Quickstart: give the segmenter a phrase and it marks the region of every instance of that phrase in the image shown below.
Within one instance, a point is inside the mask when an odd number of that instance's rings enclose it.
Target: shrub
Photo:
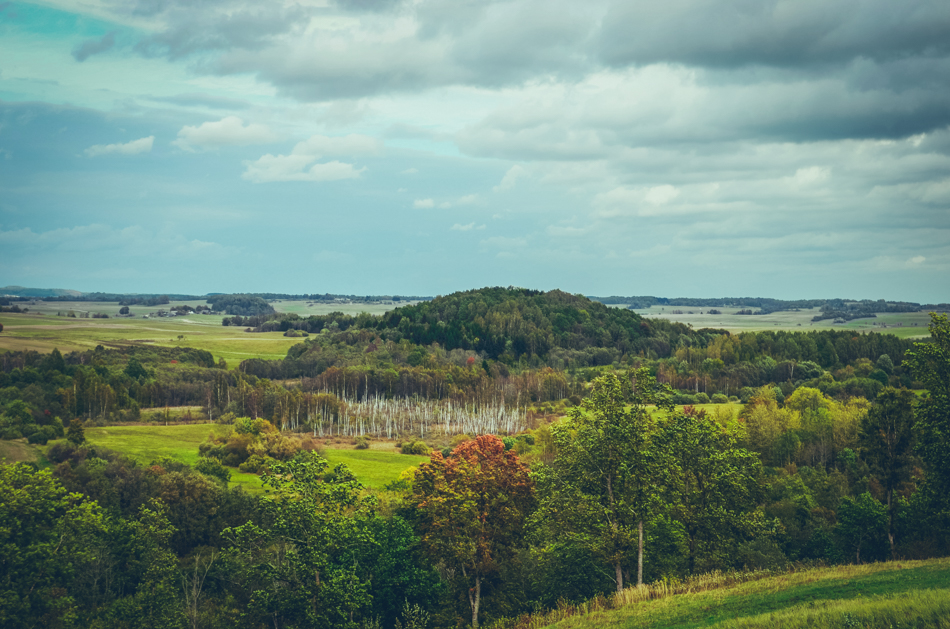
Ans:
[[[453,450],[452,448],[448,447],[442,449],[441,453],[442,453],[443,457],[448,458],[451,454]]]
[[[203,474],[210,476],[219,480],[226,484],[230,481],[231,471],[225,468],[219,460],[214,458],[201,458],[194,466],[195,470]]]
[[[679,405],[691,405],[697,403],[696,396],[690,394],[682,393],[675,393],[673,396],[673,400],[674,404]]]
[[[505,437],[500,440],[503,442],[505,451],[511,450],[516,444],[516,439],[509,437]]]
[[[19,439],[23,436],[19,430],[15,428],[5,428],[0,433],[0,439],[7,440],[12,440]]]
[[[723,404],[729,402],[729,398],[725,394],[717,393],[712,396],[711,401],[716,404]]]
[[[706,404],[710,403],[710,398],[706,393],[702,392],[698,393],[694,396],[696,404]]]
[[[244,462],[239,465],[238,468],[241,472],[259,474],[265,470],[273,460],[269,457],[258,455],[253,455]]]
[[[431,452],[425,441],[411,441],[402,445],[401,450],[401,454],[422,455],[427,455]]]
[[[365,437],[361,436],[355,439],[355,448],[359,450],[368,449],[369,447],[369,442]]]

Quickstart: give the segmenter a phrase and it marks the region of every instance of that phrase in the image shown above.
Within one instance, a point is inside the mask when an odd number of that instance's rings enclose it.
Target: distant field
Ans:
[[[354,316],[364,312],[374,315],[380,315],[399,307],[410,305],[419,302],[401,302],[389,304],[381,303],[333,303],[298,301],[282,300],[275,300],[271,305],[279,312],[295,313],[302,317],[307,317],[313,315],[324,315],[333,312],[340,312],[344,314]]]
[[[902,338],[925,338],[929,336],[928,326],[930,318],[927,312],[913,313],[878,314],[875,318],[858,319],[835,325],[831,319],[812,322],[813,317],[820,313],[819,309],[806,309],[798,311],[785,311],[764,315],[741,315],[735,314],[743,308],[715,308],[723,314],[705,314],[710,308],[674,306],[654,306],[647,309],[635,309],[636,313],[648,318],[662,318],[691,325],[695,328],[722,328],[731,332],[777,330],[808,331],[833,329],[860,332],[876,332],[893,334]],[[673,311],[682,311],[674,315]]]
[[[208,438],[209,433],[224,430],[224,426],[213,424],[194,424],[174,426],[115,426],[86,429],[85,434],[89,443],[119,452],[143,464],[165,457],[192,465],[198,461],[198,445]],[[399,454],[392,445],[374,441],[375,450],[328,449],[323,452],[331,466],[341,463],[348,465],[359,480],[369,487],[380,488],[387,483],[397,479],[404,470],[426,461],[428,457]],[[232,473],[232,484],[238,484],[251,491],[262,491],[262,486],[258,475],[242,473],[235,468],[230,468]]]
[[[2,313],[0,317],[4,329],[0,336],[0,351],[33,350],[46,353],[57,347],[62,352],[87,350],[98,345],[139,343],[169,347],[192,347],[210,351],[216,360],[224,358],[233,370],[244,359],[255,358],[274,360],[284,358],[289,347],[302,340],[285,337],[281,332],[248,333],[242,328],[221,326],[222,316],[200,315],[166,318],[153,317],[144,320],[143,315],[156,313],[159,307],[129,306],[134,318],[114,318],[120,307],[117,302],[39,302],[24,305],[30,310],[27,314]],[[333,312],[356,315],[364,311],[376,315],[392,310],[395,306],[380,304],[327,304],[315,302],[309,307],[305,301],[280,301],[272,303],[278,312],[293,312],[302,317]],[[109,319],[78,318],[84,312],[109,314]],[[189,305],[193,307],[206,303],[202,301],[174,301],[171,305]],[[77,318],[68,317],[69,312],[75,313]]]
[[[42,468],[49,464],[39,447],[27,443],[26,439],[18,439],[16,440],[0,440],[0,462],[10,463],[27,462],[37,462]]]
[[[55,309],[51,315],[3,313],[0,317],[4,329],[0,336],[0,350],[34,350],[46,353],[57,347],[63,352],[91,349],[98,345],[124,345],[137,343],[167,347],[192,347],[210,351],[216,360],[224,358],[233,370],[241,361],[250,358],[280,359],[285,356],[288,348],[301,340],[282,336],[282,332],[248,333],[242,328],[221,326],[222,317],[196,315],[170,318],[130,319],[78,319],[55,316]]]
[[[664,584],[649,586],[642,591],[630,587],[624,594],[629,603],[615,610],[597,610],[547,625],[539,618],[522,627],[539,628],[545,626],[582,629],[607,627],[647,629],[717,627],[795,629],[807,627],[871,627],[884,629],[897,627],[950,628],[950,559],[923,560],[817,568],[748,581],[744,583],[717,586],[715,576],[705,585],[703,577],[698,577],[689,593],[666,593]],[[571,612],[559,610],[551,613],[550,621],[555,621]],[[642,600],[652,595],[655,600]]]

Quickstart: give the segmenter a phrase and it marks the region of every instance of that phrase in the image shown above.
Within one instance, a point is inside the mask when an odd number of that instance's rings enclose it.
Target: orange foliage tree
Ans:
[[[534,506],[534,487],[527,468],[513,451],[505,451],[503,442],[496,436],[484,435],[459,445],[447,459],[436,451],[429,462],[422,464],[417,471],[413,488],[413,500],[420,513],[422,541],[430,553],[449,567],[459,570],[469,585],[468,597],[472,612],[472,626],[477,628],[481,589],[484,578],[497,569],[499,562],[522,540],[525,517]]]

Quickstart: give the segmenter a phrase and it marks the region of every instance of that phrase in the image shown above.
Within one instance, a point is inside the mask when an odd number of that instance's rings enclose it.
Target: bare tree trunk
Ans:
[[[643,585],[643,567],[644,545],[644,526],[642,518],[638,524],[638,531],[639,535],[638,544],[638,560],[637,583],[638,587]]]
[[[472,625],[473,629],[478,629],[478,618],[480,599],[480,591],[481,579],[479,576],[475,576],[475,587],[469,590],[469,599],[472,610]]]
[[[895,554],[895,545],[894,522],[894,516],[892,508],[892,496],[893,490],[889,488],[887,495],[888,523],[888,537],[890,545],[890,557],[893,561]]]
[[[619,561],[615,564],[615,568],[617,592],[620,593],[623,591],[623,575],[621,565]]]

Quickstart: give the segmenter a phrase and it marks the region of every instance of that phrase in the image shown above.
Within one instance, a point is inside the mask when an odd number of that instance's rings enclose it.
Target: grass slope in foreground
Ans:
[[[617,609],[592,611],[587,614],[570,617],[550,626],[543,621],[556,621],[559,611],[552,612],[551,617],[517,625],[525,629],[532,629],[547,626],[584,629],[598,627],[649,628],[671,627],[684,628],[713,627],[729,628],[870,627],[875,628],[950,627],[950,558],[936,560],[895,562],[810,569],[732,584],[727,576],[698,577],[685,593],[666,595],[669,590],[662,582],[642,589],[632,588],[625,591]]]
[[[191,424],[171,426],[114,426],[91,428],[85,430],[86,439],[90,444],[107,448],[125,455],[143,464],[147,464],[165,457],[191,465],[198,461],[198,447],[208,436],[209,432],[224,430],[224,426],[213,424]],[[387,483],[397,479],[402,471],[429,459],[424,456],[403,455],[393,451],[328,449],[322,453],[332,467],[340,463],[346,464],[363,484],[372,488],[380,488]],[[260,476],[241,472],[234,468],[229,468],[232,474],[231,482],[242,486],[249,491],[262,491]]]

